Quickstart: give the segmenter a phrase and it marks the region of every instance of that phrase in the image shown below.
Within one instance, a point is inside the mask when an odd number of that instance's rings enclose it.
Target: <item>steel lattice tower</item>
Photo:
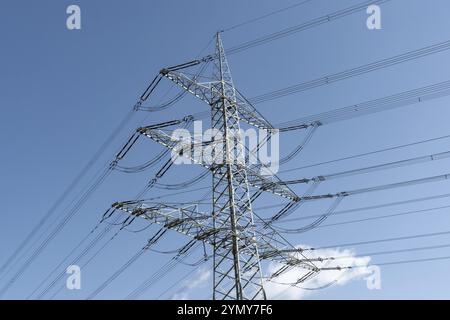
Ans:
[[[240,134],[240,118],[236,103],[236,93],[228,64],[219,33],[217,34],[216,45],[214,75],[215,80],[211,108],[211,118],[212,128],[223,135],[223,148],[224,160],[222,164],[214,164],[212,170],[213,210],[214,228],[229,229],[233,237],[223,240],[216,238],[214,245],[214,299],[227,298],[237,299],[261,297],[265,298],[260,267],[257,243],[250,240],[255,238],[253,227],[253,215],[246,169],[243,165],[245,156],[241,147],[242,141]]]
[[[196,60],[172,67],[162,69],[144,93],[139,104],[145,101],[163,76],[167,78],[208,105],[211,111],[211,139],[205,142],[190,138],[189,141],[175,138],[167,133],[166,127],[179,124],[185,120],[175,120],[159,124],[138,128],[137,132],[170,149],[180,156],[186,157],[209,170],[212,175],[212,213],[200,212],[196,203],[178,206],[164,203],[147,202],[139,200],[116,202],[112,207],[126,212],[134,217],[140,217],[160,226],[165,230],[172,230],[193,238],[182,252],[187,252],[194,242],[202,242],[213,247],[213,299],[232,299],[241,300],[266,299],[260,260],[268,260],[281,266],[267,279],[273,279],[298,266],[306,271],[295,283],[300,283],[315,275],[319,270],[311,261],[304,256],[302,250],[294,247],[268,224],[255,226],[252,202],[265,191],[289,200],[279,214],[295,209],[302,199],[274,174],[261,175],[262,164],[247,164],[248,157],[244,151],[255,152],[245,147],[241,133],[240,122],[244,122],[248,125],[268,131],[276,130],[234,86],[221,38],[217,32],[215,53],[200,60]],[[199,82],[196,77],[191,77],[179,71],[202,63],[213,62],[212,79],[208,82]],[[213,149],[210,161],[199,160],[195,154],[195,147],[207,145]],[[127,150],[117,156],[120,160],[137,139],[131,139],[122,150]],[[172,164],[170,159],[161,171],[166,171]],[[269,134],[262,143],[266,143],[270,138]]]

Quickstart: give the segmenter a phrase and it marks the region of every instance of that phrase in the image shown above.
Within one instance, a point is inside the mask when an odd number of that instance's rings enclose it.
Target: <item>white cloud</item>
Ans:
[[[358,266],[358,268],[340,270],[322,271],[295,287],[287,285],[286,284],[294,283],[303,276],[305,275],[306,271],[300,268],[294,268],[265,283],[266,292],[269,299],[282,299],[297,300],[313,294],[320,292],[320,290],[332,285],[345,285],[350,281],[364,278],[372,272],[368,268],[371,257],[357,257],[353,250],[346,249],[342,250],[338,249],[319,249],[321,250],[308,251],[308,259],[331,257],[343,257],[335,260],[325,260],[322,262],[313,262],[318,267]],[[267,274],[272,274],[282,266],[278,264],[271,264]]]
[[[172,295],[171,299],[176,300],[187,300],[189,297],[189,293],[191,290],[196,288],[204,284],[209,280],[211,275],[211,271],[205,268],[202,268],[197,271],[191,278],[183,282],[182,286]]]
[[[298,300],[320,292],[330,286],[342,286],[353,280],[359,280],[363,279],[372,273],[369,266],[371,258],[367,256],[362,257],[356,256],[356,251],[349,249],[319,249],[317,250],[309,251],[305,253],[306,257],[310,259],[333,257],[339,257],[339,259],[333,260],[325,260],[322,262],[313,262],[318,267],[358,266],[358,268],[340,270],[322,271],[295,287],[287,285],[294,283],[308,272],[302,268],[294,268],[284,273],[270,281],[264,283],[265,290],[269,299],[277,299]],[[200,269],[188,279],[183,282],[181,286],[171,297],[171,299],[182,300],[188,299],[191,292],[198,291],[198,289],[210,281],[212,272],[208,267]],[[277,271],[283,265],[272,263],[264,274],[270,275]],[[307,247],[302,245],[297,247]]]

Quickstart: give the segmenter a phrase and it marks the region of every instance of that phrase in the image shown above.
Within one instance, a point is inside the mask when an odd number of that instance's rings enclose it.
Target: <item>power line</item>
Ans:
[[[427,213],[427,212],[439,210],[446,209],[450,208],[450,205],[446,206],[442,206],[429,208],[418,210],[413,210],[399,213],[379,216],[366,218],[364,219],[358,219],[340,222],[321,225],[316,226],[316,228],[320,228],[329,227],[339,226],[351,224],[371,221],[383,219],[404,216],[414,214]]]
[[[0,274],[10,265],[17,256],[26,246],[33,239],[35,235],[55,212],[57,208],[65,199],[91,168],[97,160],[111,144],[139,108],[143,103],[142,98],[147,93],[148,88],[141,97],[141,99],[119,124],[113,132],[109,135],[107,140],[100,147],[93,157],[64,192],[52,207],[24,240],[0,269]],[[32,252],[30,256],[9,281],[0,291],[0,297],[9,289],[9,287],[17,281],[26,270],[31,263],[36,259],[49,243],[61,230],[78,211],[91,195],[106,178],[113,166],[110,166],[107,170],[108,173],[101,176],[88,188],[88,192],[81,194],[81,199],[77,201],[73,208],[50,234],[39,247]],[[211,43],[212,39],[211,39],[206,47],[200,51],[199,56],[204,52]]]
[[[283,184],[289,185],[294,184],[310,183],[318,181],[325,181],[342,178],[363,174],[384,170],[419,164],[436,161],[448,158],[450,157],[450,151],[443,152],[437,153],[411,158],[395,161],[388,162],[376,165],[354,169],[347,170],[333,173],[320,175],[310,178],[304,178],[284,181]]]
[[[73,217],[79,210],[84,203],[92,194],[103,182],[111,172],[110,167],[102,173],[92,186],[83,194],[82,198],[77,201],[75,205],[63,218],[58,224],[43,241],[39,245],[32,253],[30,257],[23,263],[10,279],[0,290],[0,297],[4,295],[6,292],[22,275],[31,265],[35,260],[66,225]]]
[[[193,272],[199,269],[201,265],[200,265],[191,270],[190,270],[186,273],[180,278],[176,281],[170,286],[166,289],[160,294],[155,298],[158,299],[159,299],[172,289],[181,283],[185,280],[190,276],[192,276]]]
[[[293,5],[276,10],[260,16],[255,18],[249,19],[240,23],[234,25],[227,28],[225,28],[220,32],[227,32],[247,25],[264,19],[269,17],[295,8],[306,4],[312,1],[313,0],[305,0],[298,3],[293,4]]]
[[[254,47],[291,35],[299,32],[304,31],[317,26],[342,18],[361,11],[366,10],[369,5],[375,4],[379,5],[387,2],[392,0],[373,0],[371,1],[366,1],[332,13],[316,18],[295,26],[287,28],[271,34],[264,36],[258,38],[227,49],[228,54],[235,54]]]
[[[82,258],[88,254],[90,250],[110,232],[114,224],[120,220],[120,218],[118,215],[114,220],[112,225],[108,225],[93,239],[90,242],[83,250],[82,252],[73,259],[69,265],[76,265]],[[77,251],[93,232],[97,227],[96,227],[74,247],[68,255],[63,258],[60,262],[35,289],[27,298],[28,299],[32,297],[44,284],[53,275],[59,270],[67,259]],[[40,293],[38,297],[41,298],[54,287],[54,285],[63,278],[65,274],[64,270],[57,274],[57,277]],[[114,237],[108,241],[109,243]]]
[[[100,223],[112,216],[116,211],[115,209],[109,208],[103,215],[102,219],[94,229],[84,238],[82,240],[58,265],[41,283],[33,292],[30,296],[34,294],[38,290],[51,276],[64,262],[66,260],[83,244],[92,233],[96,230]],[[90,242],[78,256],[72,261],[72,265],[77,263],[100,241],[106,236],[114,225],[121,219],[118,215],[114,220],[112,224],[108,226]],[[137,139],[133,139],[133,136],[131,136],[127,143],[123,147],[118,153],[118,158],[124,157]],[[57,277],[43,290],[39,296],[39,298],[43,297],[46,293],[50,291],[53,286],[64,276],[64,272],[61,272],[58,277]],[[119,230],[101,249],[102,249],[117,236],[118,232],[119,232],[134,221],[134,219],[126,218],[121,224],[122,226]],[[151,185],[147,185],[144,189],[135,196],[135,199],[139,199],[150,189]],[[84,267],[101,251],[97,251],[83,267]]]
[[[139,259],[145,251],[144,247],[143,249],[140,250],[135,254],[123,265],[105,281],[95,290],[87,297],[87,300],[91,300],[97,296],[99,294],[113,281],[121,274]]]
[[[449,260],[450,256],[442,256],[440,257],[436,257],[417,259],[404,260],[388,262],[382,262],[374,264],[377,266],[385,266],[394,265],[407,264],[424,262],[428,262],[445,260]],[[363,268],[367,268],[367,265],[356,265],[354,266],[343,266],[327,268],[323,268],[320,270],[325,271],[334,270],[338,269],[341,270],[348,269]]]
[[[284,122],[277,125],[281,132],[295,130],[303,129],[311,126],[311,124],[318,123],[321,125],[352,119],[358,117],[406,106],[448,96],[450,93],[450,80],[418,88],[376,99],[316,114]]]
[[[339,158],[311,164],[293,168],[291,169],[281,170],[280,173],[286,173],[311,168],[328,164],[331,164],[348,160],[351,160],[367,156],[385,152],[392,151],[408,147],[416,146],[430,142],[433,142],[448,139],[450,138],[450,135],[445,135],[437,137],[423,140],[421,140],[405,144],[379,149],[372,151],[367,152],[349,156]]]
[[[127,295],[126,300],[135,300],[142,296],[148,289],[160,280],[165,276],[173,269],[174,269],[178,262],[182,262],[187,256],[186,256],[185,252],[181,251],[177,255],[170,259],[167,263],[162,266],[149,277],[141,284],[131,292]],[[199,243],[196,243],[190,250],[192,252],[199,247]]]
[[[313,260],[322,261],[331,260],[335,260],[353,258],[364,257],[369,256],[369,257],[382,255],[386,255],[402,253],[406,253],[422,251],[426,251],[446,248],[450,248],[450,244],[442,244],[440,245],[424,246],[418,247],[406,248],[390,250],[378,251],[358,254],[358,256],[351,255],[347,255],[327,257],[314,258]]]
[[[425,201],[441,199],[450,198],[450,193],[446,194],[424,197],[416,198],[408,200],[391,202],[375,205],[361,207],[344,210],[334,212],[332,216],[349,214],[364,211],[385,208],[390,206],[394,206],[408,204]],[[323,214],[317,214],[313,215],[307,215],[289,219],[284,219],[277,222],[279,223],[291,222],[317,218],[323,216]],[[275,206],[267,206],[259,208],[259,210],[264,209],[269,209]],[[279,207],[282,205],[278,205],[275,207]]]
[[[450,49],[450,41],[446,41],[401,54],[364,65],[315,79],[281,89],[280,89],[251,98],[250,101],[254,104],[262,103],[292,94],[301,92],[340,81],[357,76],[403,63],[445,51]]]
[[[348,191],[342,191],[335,193],[316,195],[310,195],[299,197],[300,201],[313,201],[325,199],[336,199],[341,200],[345,197],[381,191],[403,187],[418,185],[441,181],[449,179],[450,175],[448,174],[439,175],[416,179],[381,185],[350,190]],[[333,213],[336,206],[332,205],[333,211],[328,211],[306,227],[293,229],[289,229],[278,227],[284,233],[298,233],[306,231],[316,226],[324,221],[327,217]],[[292,213],[294,211],[283,211],[283,209],[272,217],[269,222],[272,223]]]
[[[373,244],[387,242],[399,241],[416,239],[423,238],[439,236],[449,235],[450,231],[442,231],[444,232],[439,232],[419,234],[404,236],[388,238],[371,240],[355,242],[348,242],[346,243],[329,245],[317,247],[313,247],[301,249],[303,251],[310,251],[326,249],[354,246],[363,245]]]
[[[144,247],[143,247],[128,260],[117,270],[98,287],[87,297],[87,300],[91,300],[101,293],[107,287],[118,277],[130,267],[145,253],[148,248],[158,242],[165,233],[165,230],[159,230],[148,242]]]
[[[114,235],[109,239],[91,255],[91,256],[80,268],[84,270],[107,246],[109,246],[112,241],[118,236],[121,229],[117,231],[116,231]],[[60,279],[59,277],[55,279],[39,294],[40,295],[36,298],[40,299],[52,289],[57,283]],[[65,287],[65,284],[64,284],[60,286],[58,290],[56,290],[50,298],[50,300],[54,299],[54,297],[58,295]],[[90,247],[88,251],[91,249]]]
[[[12,254],[0,268],[0,275],[9,266],[31,241],[42,228],[45,224],[54,214],[56,210],[80,182],[110,145],[120,132],[123,127],[129,122],[134,114],[133,109],[121,120],[119,124],[112,132],[101,146],[95,153],[94,155],[82,169],[51,207],[41,219],[13,252]]]

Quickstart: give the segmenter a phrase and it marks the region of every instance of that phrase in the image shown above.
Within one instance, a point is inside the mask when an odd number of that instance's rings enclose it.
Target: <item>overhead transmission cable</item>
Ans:
[[[418,49],[404,53],[388,58],[364,65],[312,80],[304,82],[257,96],[249,99],[254,104],[261,103],[280,98],[292,94],[301,92],[347,79],[357,76],[403,63],[438,53],[446,51],[450,49],[450,40],[439,43]]]
[[[75,205],[63,218],[57,225],[48,235],[38,246],[18,269],[10,279],[0,290],[0,297],[4,295],[9,289],[22,275],[25,272],[48,245],[59,233],[73,217],[79,210],[84,203],[92,194],[102,183],[111,172],[111,167],[105,170],[95,182],[94,184],[89,187],[87,191],[83,194],[82,198],[77,201]]]
[[[277,124],[277,128],[282,132],[309,128],[317,124],[323,125],[333,123],[339,121],[348,120],[357,117],[406,106],[450,95],[450,80],[410,90],[380,98],[320,113],[300,118]]]
[[[87,247],[75,259],[72,264],[78,263],[103,237],[110,231],[112,226],[107,226],[103,232],[101,233],[89,243]],[[126,154],[130,151],[132,147],[136,142],[138,136],[132,135],[124,146],[120,150],[117,154],[116,158],[116,162],[124,158]],[[44,295],[64,276],[64,272],[61,272],[57,278],[41,293],[40,298]],[[153,183],[149,183],[135,198],[137,202],[153,185]],[[100,223],[104,221],[106,217],[110,217],[116,210],[111,208],[104,214]],[[130,224],[134,219],[125,219],[119,231],[120,231]],[[158,178],[162,177],[167,170],[163,168],[163,172],[159,171],[156,175],[157,179]],[[81,242],[71,251],[73,251],[80,247],[87,238],[83,238]],[[49,277],[52,273],[39,285],[41,286]],[[67,256],[58,266],[57,268],[68,258]],[[110,241],[114,239],[117,234],[114,237],[110,239]],[[118,221],[118,217],[113,223]],[[93,232],[91,231],[88,236]],[[97,227],[92,230],[94,231]]]
[[[190,276],[192,276],[193,272],[197,270],[202,266],[200,265],[191,270],[188,270],[185,274],[162,292],[156,297],[156,300],[160,299],[163,296],[178,285],[179,285],[184,281]],[[131,300],[131,299],[132,298],[128,299]],[[136,300],[135,298],[134,300]]]
[[[16,258],[31,241],[42,228],[48,220],[56,211],[59,206],[67,197],[91,168],[98,159],[110,145],[120,132],[123,127],[130,121],[135,112],[139,108],[135,107],[142,103],[146,92],[144,93],[139,101],[135,106],[125,117],[119,124],[117,128],[112,132],[87,164],[63,193],[51,208],[39,222],[25,238],[14,252],[0,268],[0,273],[6,269]],[[0,290],[0,297],[16,282],[31,264],[40,254],[50,242],[70,220],[87,200],[90,196],[106,178],[109,174],[111,169],[111,165],[104,174],[103,174],[88,188],[88,192],[84,193],[76,203],[74,207],[55,228],[39,247],[32,252],[30,257],[20,266],[18,270]]]
[[[160,240],[161,237],[165,234],[166,230],[160,229],[153,237],[149,239],[146,245],[144,246],[136,253],[124,264],[106,280],[95,290],[87,297],[87,300],[90,300],[94,298],[104,290],[111,283],[142,256],[149,247],[153,245]]]
[[[350,220],[340,222],[318,225],[314,228],[322,228],[339,226],[357,223],[365,222],[369,222],[382,219],[392,218],[399,217],[416,214],[422,214],[445,209],[450,209],[450,204],[445,206],[441,206],[422,209],[418,210],[414,210],[406,211],[398,213],[382,215],[377,216],[358,219]]]
[[[94,155],[81,170],[74,179],[58,198],[37,224],[33,228],[30,232],[13,252],[10,257],[6,259],[5,263],[0,268],[0,275],[8,267],[25,248],[53,215],[54,215],[57,209],[62,203],[71,193],[74,189],[81,181],[101,156],[106,150],[121,131],[121,130],[131,119],[134,114],[134,110],[130,110],[108,137],[105,141],[95,153]]]
[[[31,299],[34,294],[45,284],[45,282],[49,280],[51,276],[55,274],[63,265],[66,260],[68,259],[80,248],[95,231],[98,228],[99,224],[97,224],[86,236],[82,238],[82,239],[64,258],[40,283],[27,297],[26,299]],[[95,242],[100,235],[101,238],[105,232],[106,234],[106,228],[102,233],[95,238]],[[109,229],[113,226],[109,226],[107,228]],[[71,265],[73,265],[77,263],[71,263]],[[74,259],[75,262],[79,259]],[[63,275],[66,272],[62,272]]]
[[[112,216],[115,212],[115,210],[111,210],[106,211],[102,219],[96,227],[72,249],[72,251],[62,259],[58,265],[48,274],[28,297],[27,299],[31,298],[51,277],[52,275],[57,274],[57,275],[41,292],[37,297],[37,299],[40,299],[48,293],[64,276],[66,274],[64,269],[60,270],[66,260],[70,258],[76,250],[78,250],[91,234],[97,229],[100,224]],[[107,234],[112,230],[114,226],[121,225],[121,228],[105,243],[108,243],[115,239],[119,232],[127,226],[132,223],[134,219],[127,218],[123,220],[121,224],[115,224],[120,221],[120,216],[116,216],[112,223],[108,225],[90,241],[86,247],[74,258],[70,261],[69,265],[78,265],[81,260],[94,248],[97,243],[104,239]],[[83,264],[83,269],[85,266]]]
[[[140,250],[134,255],[124,264],[106,280],[95,290],[87,297],[87,300],[92,300],[102,292],[107,287],[119,276],[124,272],[142,256],[146,252],[147,248],[154,244],[153,240],[150,239],[149,243]],[[192,240],[180,250],[179,255],[186,254],[191,247],[195,244]]]
[[[432,200],[443,199],[450,198],[450,193],[445,194],[423,197],[415,198],[407,200],[397,201],[385,203],[374,205],[360,207],[337,211],[333,212],[333,216],[339,215],[343,215],[355,213],[359,213],[365,211],[384,208],[394,206],[396,206],[421,202]],[[280,223],[300,221],[320,217],[324,214],[315,214],[313,215],[308,215],[287,219],[283,219],[275,223]],[[283,204],[279,204],[277,205],[272,205],[255,208],[258,210],[264,210],[283,206]],[[411,212],[404,212],[405,215]]]
[[[294,4],[287,7],[282,8],[268,13],[242,22],[223,29],[221,32],[227,32],[247,25],[264,19],[277,14],[287,11],[306,4],[312,1],[313,0],[304,0],[302,1]]]
[[[79,261],[88,254],[95,245],[105,237],[112,229],[116,225],[112,224],[106,227],[93,239],[91,241],[72,261],[71,265],[78,265]],[[58,270],[62,265],[59,265],[53,269],[57,272],[57,276],[37,295],[36,299],[42,299],[57,283],[63,279],[66,274],[64,270],[58,272]],[[40,287],[47,281],[49,277],[46,277],[40,284],[30,295],[29,298],[38,291]],[[105,242],[105,244],[109,244],[117,236],[119,232],[117,231],[112,237]],[[114,221],[120,221],[118,219]]]
[[[78,212],[86,201],[88,200],[97,189],[106,179],[110,175],[118,161],[128,152],[127,146],[136,142],[137,139],[132,139],[132,136],[127,143],[117,154],[115,158],[105,170],[95,179],[93,184],[91,184],[87,190],[83,192],[81,196],[75,204],[51,232],[45,238],[39,245],[39,246],[32,251],[30,256],[26,260],[0,291],[0,296],[2,296],[22,275],[27,269],[49,244]]]
[[[444,151],[446,152],[441,152],[395,161],[388,162],[371,166],[337,172],[328,174],[320,175],[310,178],[305,178],[293,180],[289,180],[280,182],[280,184],[286,185],[310,183],[318,181],[325,181],[337,179],[342,178],[384,170],[419,164],[441,160],[450,158],[450,151]]]
[[[317,195],[307,196],[299,199],[305,201],[311,201],[330,198],[329,199],[335,198],[339,199],[345,197],[367,193],[387,190],[402,187],[411,186],[441,181],[449,179],[450,175],[448,174],[434,176],[417,179],[382,185],[351,190],[352,191],[343,191],[336,193],[332,193],[321,195]],[[320,217],[315,221],[306,227],[289,229],[285,228],[277,227],[277,231],[278,230],[284,233],[297,233],[307,231],[316,226],[318,221],[321,223],[330,215],[334,212],[329,211]],[[275,214],[270,221],[270,224],[278,220],[287,215],[288,214]]]
[[[282,165],[294,159],[306,146],[311,140],[317,128],[326,124],[351,119],[357,117],[402,107],[450,95],[450,81],[445,81],[439,83],[396,94],[389,96],[337,109],[322,113],[293,120],[277,125],[278,131],[284,132],[307,129],[309,130],[297,146],[287,155],[283,157],[277,162],[271,163],[271,165],[276,164]],[[261,145],[258,141],[258,149],[268,141],[264,141]]]
[[[444,231],[440,232],[426,233],[403,236],[388,238],[369,240],[364,241],[348,242],[344,243],[327,245],[316,247],[303,248],[299,250],[303,252],[306,251],[312,251],[325,249],[338,248],[356,246],[374,244],[407,240],[418,239],[432,237],[449,235],[450,231]]]
[[[441,136],[423,140],[420,140],[413,142],[405,144],[379,149],[372,151],[343,157],[312,164],[302,166],[289,169],[282,170],[278,173],[286,173],[301,170],[307,169],[328,164],[331,164],[348,160],[351,160],[363,157],[377,154],[389,151],[392,151],[405,148],[419,145],[431,142],[434,142],[442,140],[449,139],[450,135]]]
[[[128,300],[135,300],[142,296],[148,289],[160,280],[172,270],[173,270],[178,262],[183,261],[187,257],[185,249],[179,251],[179,253],[162,266],[155,272],[149,277],[140,285],[127,295],[125,299]],[[192,242],[188,243],[190,246],[189,248],[191,252],[195,251],[200,245],[199,241],[193,244],[190,244]]]
[[[381,262],[375,264],[378,266],[385,266],[394,265],[407,264],[425,262],[437,261],[448,260],[450,259],[450,256],[441,256],[439,257],[433,257],[427,258],[413,259],[405,260],[393,261]],[[364,268],[368,266],[360,265],[355,265],[353,266],[340,266],[332,268],[324,268],[320,269],[323,271],[332,270],[336,270],[337,268],[340,270],[347,269]]]
[[[381,5],[392,0],[373,0],[371,1],[364,1],[358,4],[325,15],[291,27],[260,37],[226,49],[227,54],[230,55],[235,54],[254,47],[303,31],[307,30],[312,28],[362,11],[366,11],[369,5]]]
[[[128,224],[123,224],[123,226],[118,230],[91,255],[80,267],[80,268],[84,270],[105,248],[111,244],[111,243],[119,234]],[[57,279],[56,279],[48,285],[44,291],[42,291],[38,297],[38,299],[42,299],[44,295],[48,293],[57,283]],[[65,287],[65,284],[62,284],[59,288],[59,289],[54,292],[50,298],[50,299],[54,299]],[[156,235],[162,236],[161,232],[161,230],[156,233]],[[112,226],[114,224],[112,224],[108,226]],[[88,251],[92,248],[89,248]]]
[[[448,248],[450,248],[450,244],[446,244],[432,245],[428,246],[410,247],[399,249],[388,250],[369,252],[365,253],[361,253],[357,256],[349,254],[350,255],[327,256],[320,257],[316,258],[311,258],[311,260],[320,262],[329,260],[333,261],[343,259],[363,257],[367,256],[370,257],[375,256],[395,254],[404,253],[409,253],[423,251],[427,251]]]

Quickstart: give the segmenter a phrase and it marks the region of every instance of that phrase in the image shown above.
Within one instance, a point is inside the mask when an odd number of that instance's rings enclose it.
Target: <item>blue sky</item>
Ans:
[[[6,260],[88,161],[138,99],[145,87],[161,68],[193,59],[212,37],[216,31],[295,3],[295,1],[99,1],[5,1],[0,2],[0,85],[2,165],[0,169],[2,202],[0,233],[0,264]],[[230,56],[229,61],[236,85],[248,98],[448,40],[450,3],[445,0],[393,0],[382,5],[382,29],[371,31],[366,28],[367,13],[361,12]],[[449,98],[442,98],[321,127],[302,153],[282,169],[292,168],[448,134]],[[257,105],[258,110],[274,124],[449,80],[450,52],[444,51],[433,55]],[[132,199],[156,171],[130,175],[114,172],[2,298],[23,298],[29,295],[40,282],[98,221],[102,213],[113,201]],[[340,299],[449,298],[447,270],[450,266],[450,260],[382,267],[382,290],[367,290],[365,280],[356,280],[317,291],[305,297],[320,299]],[[448,210],[315,229],[302,234],[288,236],[292,243],[319,246],[450,230]],[[82,273],[82,291],[62,290],[56,299],[84,299],[138,250],[157,228],[140,233],[122,232]],[[309,3],[223,34],[224,46],[230,47],[361,2],[361,0],[314,0]],[[138,112],[121,132],[64,204],[56,212],[55,217],[63,217],[75,196],[88,187],[93,176],[106,165],[135,127],[183,117],[188,114],[206,110],[206,106],[191,97],[186,97],[170,109],[157,113]],[[449,173],[449,159],[340,179],[322,184],[315,192],[320,193],[349,190]],[[285,180],[331,173],[450,150],[449,140],[434,142],[343,162],[319,166],[280,175]],[[341,203],[340,210],[448,193],[450,182],[444,181],[350,197]],[[149,252],[103,291],[99,298],[122,299],[169,259],[170,255]],[[449,198],[330,217],[328,223],[449,205]],[[354,247],[356,254],[450,243],[449,235],[398,242],[390,242]],[[449,249],[442,249],[372,257],[372,263],[424,258],[449,255]],[[181,265],[145,293],[141,298],[154,299],[186,273],[190,267]],[[130,163],[143,163],[162,149],[151,141],[141,140]],[[82,30],[71,31],[66,28],[66,7],[71,4],[80,5],[82,13]],[[200,172],[200,168],[176,167],[164,179],[164,183],[180,182]],[[281,136],[281,153],[286,155],[303,136],[300,132]],[[170,233],[159,246],[159,250],[171,250],[186,242],[181,236]],[[204,298],[211,289],[208,282],[188,290],[190,298]],[[204,191],[172,197],[170,201],[190,201],[204,195]],[[322,210],[321,204],[303,206],[297,214],[310,215]],[[0,281],[2,286],[22,264],[22,260]],[[259,207],[274,203],[274,198],[266,197],[253,206]],[[153,189],[146,197],[154,197],[169,191]],[[161,93],[171,85],[168,81],[162,81]],[[176,286],[161,298],[171,298]],[[46,224],[43,231],[50,232],[51,226]],[[199,187],[209,185],[207,179]]]

